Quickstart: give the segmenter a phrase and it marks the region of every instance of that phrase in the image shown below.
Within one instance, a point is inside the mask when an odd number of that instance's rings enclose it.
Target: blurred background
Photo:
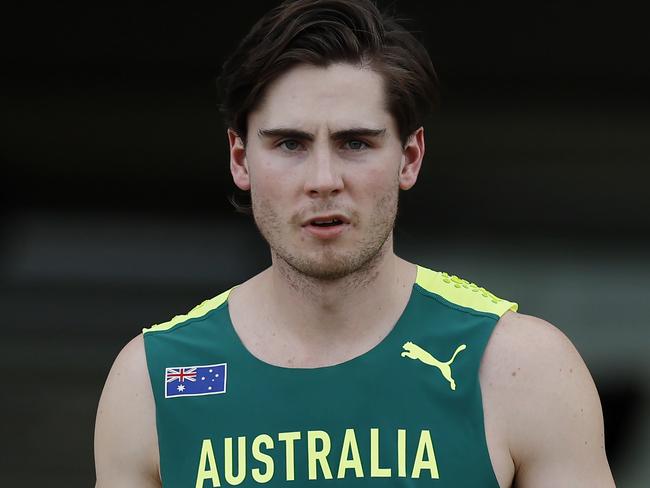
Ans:
[[[216,108],[215,78],[225,57],[271,2],[219,2],[183,4],[165,1],[152,6],[89,2],[81,6],[15,4],[1,16],[0,165],[0,366],[7,374],[2,390],[0,486],[88,487],[94,483],[93,432],[96,407],[109,367],[122,346],[145,326],[166,320],[267,267],[269,254],[249,217],[235,213],[227,198],[235,191],[229,177],[226,136]],[[442,82],[442,104],[427,130],[427,158],[418,186],[402,195],[395,247],[402,257],[464,277],[520,304],[520,311],[547,319],[565,332],[580,351],[597,383],[603,404],[609,458],[618,486],[648,487],[650,436],[650,247],[650,117],[647,19],[622,3],[534,2],[426,2],[395,0],[389,5],[413,21],[407,24],[428,47]]]

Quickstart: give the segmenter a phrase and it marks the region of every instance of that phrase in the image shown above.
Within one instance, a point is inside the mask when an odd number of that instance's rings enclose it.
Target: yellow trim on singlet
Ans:
[[[181,323],[191,319],[198,318],[205,315],[212,310],[216,309],[226,301],[232,289],[230,289],[220,294],[213,298],[206,300],[192,309],[186,314],[182,315],[178,315],[169,321],[146,328],[142,330],[143,333],[156,332],[168,330]]]
[[[458,277],[454,275],[448,275],[447,273],[434,271],[420,266],[417,266],[417,272],[416,283],[425,290],[438,295],[450,302],[466,308],[470,308],[477,311],[495,314],[500,317],[506,312],[510,310],[516,312],[518,308],[518,304],[497,297],[493,294],[485,289]]]
[[[441,272],[434,271],[417,265],[416,283],[427,291],[438,295],[450,302],[460,306],[473,309],[477,311],[491,313],[500,317],[508,310],[517,312],[518,304],[497,297],[485,289],[456,276]],[[229,289],[213,298],[206,300],[192,309],[187,314],[175,316],[172,320],[141,329],[143,333],[156,332],[168,330],[179,324],[191,319],[202,317],[226,302],[232,289]]]

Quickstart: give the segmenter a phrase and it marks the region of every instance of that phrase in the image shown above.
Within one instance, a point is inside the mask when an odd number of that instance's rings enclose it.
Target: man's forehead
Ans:
[[[328,124],[333,130],[384,125],[390,114],[386,105],[383,80],[380,75],[371,70],[348,64],[338,64],[325,67],[303,65],[297,66],[285,73],[267,87],[258,107],[251,113],[256,115],[257,122],[265,126],[291,126],[305,128],[310,125]]]

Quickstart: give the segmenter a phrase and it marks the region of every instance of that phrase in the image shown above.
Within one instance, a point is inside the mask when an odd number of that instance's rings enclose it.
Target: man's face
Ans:
[[[301,274],[320,279],[337,279],[358,270],[382,253],[392,249],[392,231],[396,215],[401,172],[405,164],[405,158],[395,121],[386,108],[383,81],[377,73],[348,64],[335,64],[325,68],[303,65],[293,68],[269,85],[260,106],[249,115],[247,141],[241,166],[246,176],[233,174],[236,183],[243,189],[250,188],[255,222],[270,246],[274,260],[282,259]],[[235,143],[231,134],[231,146]]]

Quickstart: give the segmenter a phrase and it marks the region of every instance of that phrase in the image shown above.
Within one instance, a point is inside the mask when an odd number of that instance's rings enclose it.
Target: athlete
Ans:
[[[428,55],[416,39],[367,0],[300,0],[281,4],[260,20],[225,64],[221,82],[230,148],[230,167],[235,186],[250,193],[254,220],[271,251],[272,266],[249,280],[206,301],[184,315],[146,329],[122,349],[111,370],[99,404],[95,436],[97,487],[339,486],[540,487],[614,487],[604,448],[602,412],[596,388],[579,354],[560,331],[542,319],[517,313],[517,305],[459,277],[406,262],[393,252],[393,232],[399,192],[415,185],[426,148],[422,119],[435,102],[436,77]],[[434,225],[433,213],[444,209],[427,209],[422,225]]]

